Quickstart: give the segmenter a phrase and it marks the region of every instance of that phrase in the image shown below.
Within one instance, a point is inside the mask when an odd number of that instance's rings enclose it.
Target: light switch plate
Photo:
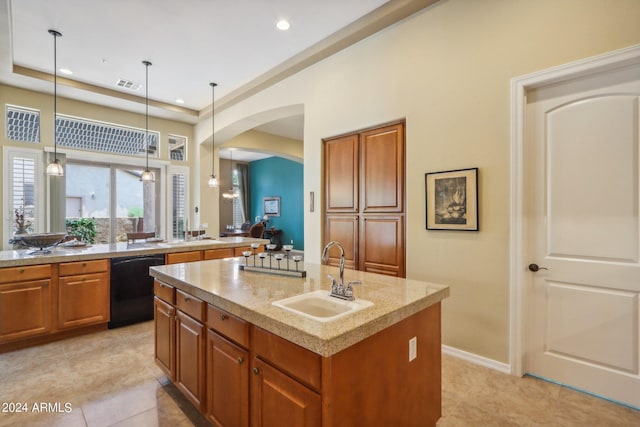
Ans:
[[[409,340],[409,361],[416,359],[417,355],[417,337],[414,337]]]

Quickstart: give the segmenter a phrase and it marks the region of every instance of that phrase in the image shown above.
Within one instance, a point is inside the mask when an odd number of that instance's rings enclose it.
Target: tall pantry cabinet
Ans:
[[[324,194],[325,204],[324,245],[333,240],[341,242],[345,249],[345,267],[354,269],[400,277],[405,277],[405,123],[401,122],[324,140]],[[333,249],[328,264],[339,265],[339,252]]]

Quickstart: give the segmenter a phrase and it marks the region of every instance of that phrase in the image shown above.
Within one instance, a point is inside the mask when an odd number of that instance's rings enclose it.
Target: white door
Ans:
[[[634,65],[599,74],[548,85],[528,92],[526,99],[524,162],[525,260],[540,267],[537,272],[530,272],[526,292],[526,372],[640,408],[639,340],[640,249],[639,205],[640,159],[640,65]]]

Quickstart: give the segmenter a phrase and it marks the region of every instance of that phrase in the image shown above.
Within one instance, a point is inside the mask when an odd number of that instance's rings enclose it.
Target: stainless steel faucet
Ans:
[[[326,262],[329,257],[329,249],[334,246],[337,246],[340,250],[339,278],[337,282],[332,275],[327,275],[331,281],[331,290],[330,295],[341,299],[350,300],[354,300],[352,285],[362,283],[359,281],[350,281],[345,287],[344,282],[344,274],[345,252],[343,245],[339,242],[335,241],[330,241],[324,248],[322,254],[322,261]]]

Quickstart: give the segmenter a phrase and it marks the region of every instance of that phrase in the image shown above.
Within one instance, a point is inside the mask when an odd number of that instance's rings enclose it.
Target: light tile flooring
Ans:
[[[172,426],[199,426],[208,424],[166,378],[153,362],[153,322],[106,331],[0,355],[0,426],[90,426],[131,426],[135,427]],[[437,427],[474,426],[640,426],[640,412],[532,378],[516,378],[448,356],[443,355],[443,415]],[[10,402],[27,404],[27,413],[5,412]],[[34,412],[34,404],[46,404],[51,411]]]

